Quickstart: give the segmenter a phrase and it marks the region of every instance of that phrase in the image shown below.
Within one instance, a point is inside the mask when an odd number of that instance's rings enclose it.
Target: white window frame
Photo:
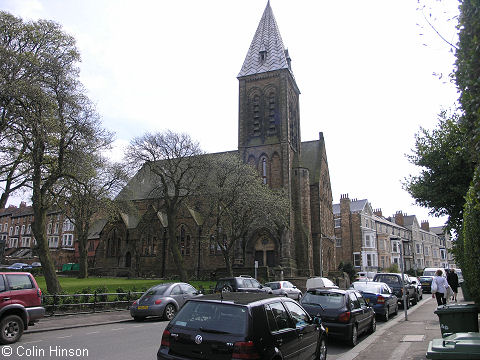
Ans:
[[[357,252],[354,252],[353,255],[353,262],[354,267],[359,268],[361,267],[362,261],[361,253]],[[359,263],[358,264],[358,265],[355,264]]]

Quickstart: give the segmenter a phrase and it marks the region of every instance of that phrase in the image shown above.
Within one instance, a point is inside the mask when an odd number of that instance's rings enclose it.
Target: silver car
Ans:
[[[298,300],[302,297],[302,292],[294,285],[288,281],[275,281],[273,282],[269,282],[265,284],[266,287],[270,287],[272,289],[272,293],[277,295],[286,296],[293,299]]]
[[[142,321],[147,317],[153,316],[157,317],[161,317],[166,320],[170,321],[187,300],[202,295],[194,287],[186,283],[163,283],[155,286],[146,291],[142,296],[131,305],[130,310],[131,316],[137,321]]]

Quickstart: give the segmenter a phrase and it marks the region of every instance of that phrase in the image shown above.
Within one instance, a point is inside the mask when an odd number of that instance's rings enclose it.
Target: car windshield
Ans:
[[[381,284],[370,283],[364,282],[354,282],[352,285],[355,290],[374,293],[381,293]]]
[[[400,279],[398,276],[394,275],[389,275],[385,274],[383,275],[377,275],[377,278],[376,276],[375,281],[382,282],[389,284],[399,285],[400,283]]]
[[[325,309],[336,309],[341,308],[344,304],[344,296],[342,293],[326,292],[317,291],[313,290],[306,293],[302,299],[301,303],[307,305],[321,305]]]
[[[423,275],[426,276],[435,276],[436,274],[436,270],[424,270],[424,271]]]
[[[205,332],[233,334],[243,334],[246,332],[247,318],[247,308],[243,306],[239,306],[228,304],[210,302],[188,301],[182,308],[172,322],[176,326],[198,329]]]
[[[266,287],[270,287],[273,290],[277,290],[281,288],[280,285],[280,283],[276,282],[272,282],[270,283],[266,283],[265,285]]]
[[[147,291],[143,296],[144,296],[163,295],[168,287],[170,287],[167,285],[159,285],[161,286],[156,286],[148,290]]]
[[[428,281],[430,281],[428,282],[432,281],[432,277],[428,276],[421,276],[420,279],[420,281],[425,281],[423,282]]]

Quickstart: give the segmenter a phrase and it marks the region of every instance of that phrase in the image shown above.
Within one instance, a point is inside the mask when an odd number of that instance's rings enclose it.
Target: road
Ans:
[[[29,359],[41,359],[110,360],[155,359],[160,344],[162,333],[168,322],[151,319],[141,323],[130,321],[119,323],[62,330],[33,333],[25,333],[20,341],[12,346],[0,346],[0,359],[10,360]],[[328,360],[353,358],[352,353],[358,351],[363,347],[368,346],[371,341],[368,336],[364,335],[359,338],[359,344],[353,349],[348,345],[340,341],[328,340]],[[385,329],[395,325],[404,316],[402,311],[396,316],[391,318],[388,322],[377,321],[377,332],[381,332]]]

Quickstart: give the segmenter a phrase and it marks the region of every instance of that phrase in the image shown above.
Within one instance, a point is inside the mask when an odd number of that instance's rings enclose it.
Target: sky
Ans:
[[[449,42],[456,43],[457,0],[404,0],[270,0],[271,6],[284,43],[292,59],[292,69],[300,92],[300,124],[302,141],[318,140],[320,131],[324,133],[334,203],[339,203],[341,194],[349,194],[349,198],[368,199],[374,209],[381,208],[385,217],[398,211],[417,216],[418,221],[429,220],[430,226],[441,226],[447,219],[428,216],[428,209],[414,205],[414,200],[402,187],[403,179],[420,171],[408,162],[406,155],[411,153],[419,127],[433,129],[437,123],[437,114],[443,109],[454,108],[458,96],[455,85],[450,81],[455,59],[450,47],[437,35],[428,22]],[[233,150],[238,148],[238,75],[268,0],[129,0],[0,0],[0,9],[27,20],[49,19],[60,23],[65,31],[75,37],[82,57],[80,78],[102,119],[103,126],[116,134],[115,147],[110,156],[120,160],[123,147],[134,137],[150,132],[169,130],[188,133],[208,153]],[[9,202],[18,205],[19,198],[12,198]]]

